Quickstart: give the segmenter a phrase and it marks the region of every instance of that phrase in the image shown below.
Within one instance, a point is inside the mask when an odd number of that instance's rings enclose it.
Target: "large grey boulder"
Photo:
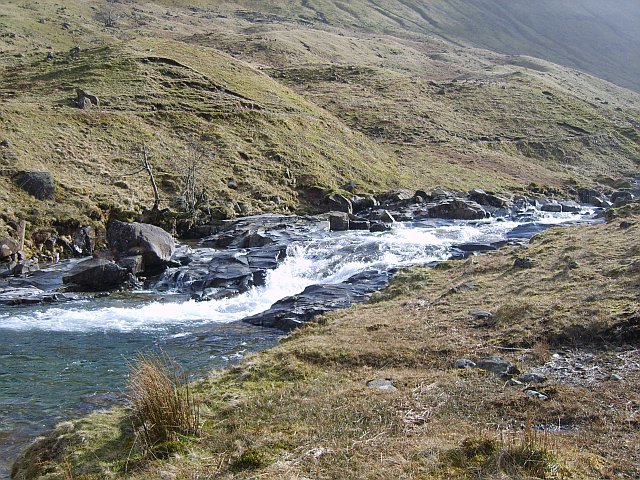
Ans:
[[[167,265],[175,250],[175,241],[169,233],[158,227],[148,224],[134,222],[126,223],[115,220],[109,224],[107,231],[107,243],[111,251],[117,258],[140,255],[144,258],[144,272],[156,272],[161,270]]]
[[[582,208],[579,204],[574,201],[568,200],[567,200],[560,202],[560,203],[562,210],[562,212],[567,213],[579,213],[582,209]]]
[[[16,175],[15,180],[16,184],[23,190],[36,198],[40,200],[50,200],[54,198],[55,189],[55,185],[53,177],[50,172],[42,171],[30,171],[28,172],[21,172]]]
[[[486,218],[488,214],[481,206],[474,202],[452,197],[451,199],[446,199],[434,205],[429,208],[429,217],[451,219],[470,220],[474,220]]]
[[[634,197],[632,193],[628,191],[616,191],[611,194],[610,200],[615,206],[619,206],[634,199]]]
[[[88,107],[95,106],[99,106],[100,104],[98,97],[90,91],[79,88],[77,88],[76,93],[77,97],[76,102],[79,108],[86,108],[86,101],[90,102],[89,103]]]
[[[582,203],[591,204],[599,207],[604,198],[604,194],[597,190],[589,188],[579,188],[577,194],[578,192],[578,200]]]
[[[101,291],[115,288],[125,283],[129,280],[129,273],[127,269],[123,268],[112,261],[101,258],[91,258],[80,262],[71,269],[63,278],[64,284],[72,284],[84,289]]]
[[[94,228],[90,226],[87,226],[80,228],[74,233],[72,245],[75,252],[82,255],[89,255],[93,254],[95,244],[96,234]]]
[[[352,207],[354,212],[358,212],[369,209],[377,207],[379,203],[374,196],[370,195],[363,196],[352,196],[350,202],[351,200]]]
[[[542,205],[540,209],[545,212],[549,212],[558,213],[562,212],[562,207],[559,203],[555,202],[550,202]]]
[[[505,199],[496,195],[485,191],[481,189],[474,189],[470,191],[469,190],[468,195],[469,199],[483,206],[489,206],[497,208],[503,208],[507,207],[509,202]]]

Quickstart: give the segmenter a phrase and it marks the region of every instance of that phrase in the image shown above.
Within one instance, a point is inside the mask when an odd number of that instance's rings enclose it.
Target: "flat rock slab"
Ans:
[[[243,319],[243,321],[254,325],[276,328],[286,331],[290,331],[312,320],[319,314],[338,309],[348,307],[355,303],[366,301],[372,293],[381,289],[389,282],[390,273],[382,273],[375,271],[369,271],[360,273],[341,284],[318,284],[307,287],[302,293],[279,300],[268,310],[259,314]]]
[[[10,288],[0,289],[0,305],[14,306],[21,305],[30,305],[46,303],[50,303],[75,299],[76,297],[65,294],[53,292],[47,292],[35,287],[22,287],[20,288]]]
[[[476,363],[478,369],[479,368],[485,370],[499,376],[510,376],[517,375],[520,371],[511,362],[500,356],[495,356],[487,357],[479,359]]]
[[[71,269],[63,278],[64,284],[71,284],[81,288],[93,291],[98,291],[109,290],[121,286],[129,280],[130,275],[127,269],[123,268],[112,261],[100,258],[91,258],[80,262]]]

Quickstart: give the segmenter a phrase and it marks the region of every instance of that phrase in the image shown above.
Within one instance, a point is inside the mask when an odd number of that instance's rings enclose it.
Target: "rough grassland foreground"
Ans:
[[[133,435],[128,410],[120,409],[62,425],[51,437],[36,444],[16,466],[16,478],[165,478],[178,479],[205,478],[465,479],[486,478],[639,478],[640,452],[637,436],[640,413],[639,292],[640,282],[640,216],[636,215],[588,227],[555,228],[535,238],[529,246],[512,248],[431,269],[415,268],[403,272],[370,303],[331,314],[283,339],[280,345],[197,383],[194,388],[201,401],[202,434],[143,451]],[[513,362],[523,373],[538,372],[550,378],[545,384],[512,386],[481,369],[455,369],[457,358],[476,359],[498,354]],[[366,386],[371,379],[390,379],[397,390],[385,391]],[[469,313],[480,309],[494,313],[491,319],[476,319]],[[514,268],[515,258],[530,258],[532,268]],[[548,397],[547,401],[534,398],[524,392],[527,386]]]

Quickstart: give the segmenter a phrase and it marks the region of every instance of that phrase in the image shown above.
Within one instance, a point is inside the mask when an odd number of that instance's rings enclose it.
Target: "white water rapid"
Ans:
[[[506,234],[524,222],[491,220],[486,221],[460,222],[438,225],[434,223],[412,224],[397,224],[392,231],[382,233],[358,232],[324,232],[319,236],[296,241],[288,246],[287,258],[274,270],[269,272],[264,286],[256,287],[236,297],[200,302],[175,298],[170,293],[150,296],[148,292],[133,293],[125,298],[83,300],[62,304],[15,309],[5,308],[0,310],[0,329],[17,331],[34,330],[63,332],[114,331],[157,331],[182,324],[181,330],[208,324],[233,322],[265,310],[278,300],[298,293],[311,284],[340,284],[356,274],[368,270],[386,271],[402,266],[426,264],[447,259],[451,254],[453,245],[469,243],[482,243],[487,244],[506,239]],[[544,214],[537,212],[535,220],[538,224],[557,224],[578,219],[574,214]]]

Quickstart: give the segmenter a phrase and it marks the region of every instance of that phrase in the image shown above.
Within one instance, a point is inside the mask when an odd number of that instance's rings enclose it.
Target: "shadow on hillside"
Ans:
[[[550,345],[557,346],[583,347],[588,346],[594,348],[606,348],[612,344],[619,345],[623,344],[636,346],[640,345],[640,311],[623,314],[613,323],[597,322],[593,322],[585,324],[575,324],[568,326],[556,333],[549,336],[548,341]]]

